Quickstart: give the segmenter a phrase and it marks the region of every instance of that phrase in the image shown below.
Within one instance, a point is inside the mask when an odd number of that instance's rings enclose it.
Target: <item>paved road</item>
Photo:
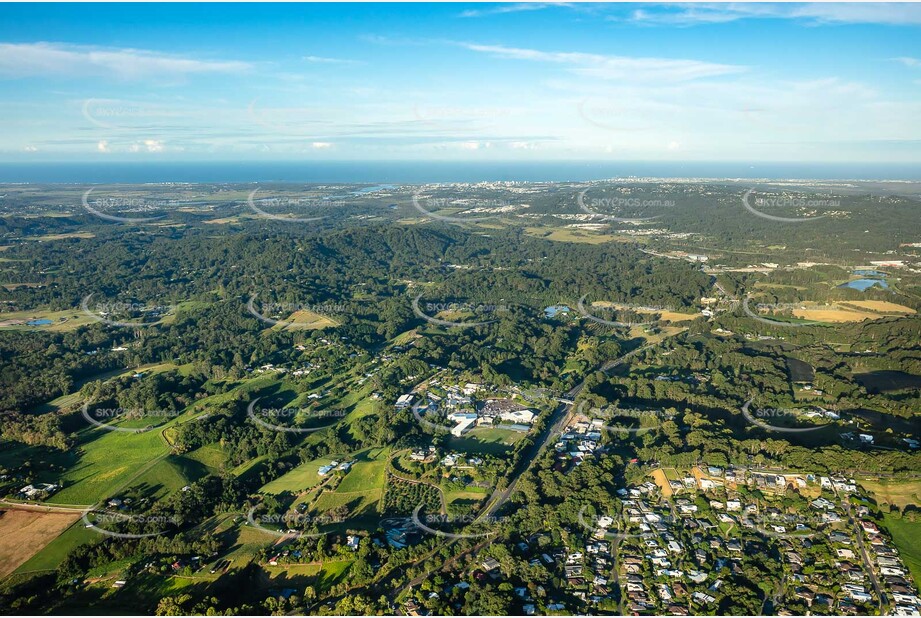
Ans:
[[[864,531],[857,521],[853,514],[851,505],[846,495],[842,497],[839,495],[842,499],[849,522],[854,527],[857,539],[857,543],[865,569],[877,594],[879,601],[880,616],[885,613],[885,608],[888,604],[887,597],[879,581],[875,571],[875,567],[870,558],[864,540]]]
[[[519,480],[531,467],[549,445],[555,442],[557,437],[561,434],[567,425],[573,412],[573,404],[561,404],[552,414],[540,438],[523,454],[521,459],[513,472],[511,481],[504,490],[496,490],[488,502],[488,507],[484,509],[478,519],[494,516],[514,493]],[[643,346],[605,363],[599,370],[605,373],[620,365],[630,358],[658,344],[656,343]],[[584,390],[585,380],[563,395],[563,399],[573,400]]]

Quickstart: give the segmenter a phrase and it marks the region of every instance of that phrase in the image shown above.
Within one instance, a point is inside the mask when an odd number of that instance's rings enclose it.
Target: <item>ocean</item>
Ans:
[[[511,181],[531,182],[550,181],[558,182],[599,180],[616,177],[693,178],[741,178],[844,180],[921,180],[921,166],[908,164],[723,163],[705,162],[519,162],[386,161],[266,162],[147,162],[117,163],[100,161],[96,162],[39,163],[35,162],[0,163],[0,183],[163,183],[168,182],[205,183],[290,182],[321,183],[375,183],[402,184],[448,182]]]

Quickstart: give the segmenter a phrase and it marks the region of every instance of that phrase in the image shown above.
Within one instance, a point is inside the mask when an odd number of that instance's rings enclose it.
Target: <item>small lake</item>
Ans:
[[[857,279],[838,286],[840,288],[846,288],[855,289],[860,291],[864,291],[878,284],[883,289],[888,289],[888,285],[885,281],[877,279]]]
[[[27,321],[26,324],[30,326],[43,326],[52,324],[53,320],[45,318],[35,319]]]

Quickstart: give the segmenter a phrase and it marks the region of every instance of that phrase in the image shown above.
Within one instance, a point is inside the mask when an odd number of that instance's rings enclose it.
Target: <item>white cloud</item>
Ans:
[[[325,57],[309,55],[303,57],[303,60],[311,63],[318,64],[354,65],[363,64],[359,61],[348,59],[342,59],[329,57]]]
[[[105,153],[109,152],[109,145],[107,140],[100,140],[97,144],[97,151]]]
[[[578,52],[548,52],[532,49],[508,47],[499,45],[486,45],[462,43],[463,48],[501,58],[544,62],[567,65],[572,72],[583,76],[601,79],[683,81],[743,72],[747,67],[692,60],[640,57],[612,56]]]
[[[146,150],[148,152],[154,153],[163,152],[165,148],[164,143],[160,140],[147,139],[140,142],[132,143],[129,147],[129,152],[136,153]]]
[[[913,68],[921,67],[921,60],[916,58],[908,57],[898,57],[892,59],[897,61],[908,67]]]
[[[528,3],[505,4],[499,4],[487,9],[473,9],[464,11],[459,15],[462,17],[478,17],[501,14],[513,13],[525,11],[531,11],[554,7],[568,7],[573,5],[571,3],[559,2],[544,3],[536,2],[526,2]]]
[[[33,145],[27,145],[22,149],[26,152],[30,152],[30,153],[39,151],[37,147]]]
[[[921,25],[921,5],[914,3],[847,3],[821,2],[817,3],[713,3],[656,5],[633,11],[631,15],[632,21],[670,25],[687,26],[700,24],[723,23],[752,18],[773,19],[796,19],[816,23],[844,24],[857,23],[896,25]]]
[[[466,142],[461,142],[459,145],[461,149],[474,151],[482,149],[487,149],[491,147],[491,142],[468,141]]]
[[[313,142],[312,144],[312,148],[317,149],[327,149],[332,148],[333,144],[329,142]]]
[[[62,75],[70,77],[97,76],[113,76],[124,79],[135,79],[155,76],[172,77],[206,73],[231,73],[245,71],[251,67],[249,63],[234,61],[210,61],[187,58],[148,50],[103,48],[88,46],[40,42],[36,43],[0,43],[0,75],[17,77],[45,75]]]
[[[677,141],[670,141],[667,145],[667,150],[670,151],[677,151],[681,149],[681,144]]]

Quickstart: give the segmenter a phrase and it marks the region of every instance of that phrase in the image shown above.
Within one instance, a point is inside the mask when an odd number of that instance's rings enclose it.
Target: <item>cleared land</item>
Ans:
[[[6,577],[57,537],[80,517],[80,513],[50,513],[13,509],[0,511],[0,578]]]
[[[312,330],[338,326],[340,324],[332,319],[315,312],[307,310],[300,310],[295,312],[286,318],[283,323],[275,325],[273,328],[279,330]]]
[[[905,506],[912,505],[916,505],[921,503],[921,481],[901,482],[892,482],[884,480],[877,481],[861,480],[860,485],[873,494],[878,504],[886,503],[898,507],[901,511]]]
[[[912,308],[885,301],[847,301],[830,305],[811,305],[805,302],[801,308],[793,309],[792,313],[796,317],[809,320],[834,323],[857,322],[867,320],[874,320],[894,315],[908,315],[916,313]]]
[[[95,322],[94,318],[77,309],[58,311],[35,310],[0,313],[0,328],[15,330],[40,330],[57,332],[74,330],[79,327]],[[31,325],[27,323],[34,320],[51,320],[50,324]]]

